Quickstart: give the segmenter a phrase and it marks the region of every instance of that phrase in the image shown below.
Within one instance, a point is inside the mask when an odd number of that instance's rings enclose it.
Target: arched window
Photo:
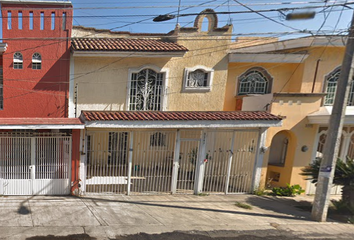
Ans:
[[[23,57],[21,53],[20,52],[16,52],[15,54],[14,52],[13,61],[13,68],[16,69],[23,69]]]
[[[337,87],[337,83],[339,78],[340,72],[340,66],[333,71],[326,77],[325,86],[325,93],[327,94],[324,100],[324,105],[330,106],[333,105],[335,97]],[[354,88],[353,79],[351,82],[350,90],[348,98],[347,106],[354,106]]]
[[[238,91],[238,95],[255,94],[263,94],[270,93],[272,80],[271,76],[267,73],[267,71],[262,68],[252,68],[248,70],[243,74],[239,77]]]
[[[136,73],[131,73],[130,91],[129,106],[129,110],[146,111],[158,111],[162,110],[163,90],[164,73],[158,73],[151,69],[144,69]]]
[[[37,69],[37,70],[41,69],[41,62],[42,64],[41,55],[38,53],[34,53],[32,57],[32,69]]]

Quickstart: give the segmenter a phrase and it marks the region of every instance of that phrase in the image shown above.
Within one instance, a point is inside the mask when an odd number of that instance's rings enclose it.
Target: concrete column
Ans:
[[[349,128],[347,128],[345,132],[343,129],[343,134],[344,136],[342,144],[341,142],[342,146],[342,149],[341,147],[339,158],[344,161],[346,161],[346,156],[347,156],[350,143],[351,139],[351,135],[349,131]]]
[[[180,142],[181,144],[180,137],[180,131],[178,128],[176,135],[175,146],[174,150],[173,167],[172,174],[171,189],[171,193],[174,194],[176,193],[177,183],[178,173],[179,165],[180,147]]]
[[[255,163],[253,172],[252,183],[252,190],[256,190],[259,189],[260,185],[261,175],[262,168],[264,155],[265,151],[265,144],[266,138],[267,128],[260,128],[259,132],[257,146],[256,151]]]
[[[202,138],[200,144],[199,151],[196,168],[195,182],[194,187],[194,194],[198,194],[202,192],[204,176],[204,171],[205,165],[204,161],[206,154],[206,138],[207,134],[205,130],[203,130],[202,133]]]
[[[234,130],[231,142],[229,157],[227,170],[227,174],[225,186],[225,194],[228,194],[229,180],[230,180],[231,168],[234,154],[233,150],[234,151],[235,132]]]

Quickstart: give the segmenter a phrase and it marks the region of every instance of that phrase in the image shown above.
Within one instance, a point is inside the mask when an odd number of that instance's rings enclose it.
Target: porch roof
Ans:
[[[319,110],[308,115],[307,117],[310,124],[318,124],[323,126],[327,126],[329,124],[330,116],[331,116],[333,107],[331,106],[324,106],[319,109]],[[354,123],[354,106],[347,106],[345,112],[344,123],[342,124],[347,125],[353,125]]]
[[[133,128],[213,128],[222,127],[226,128],[245,127],[266,127],[281,126],[282,117],[271,114],[267,112],[224,111],[83,111],[80,117],[87,127],[101,127],[124,128],[130,127]]]
[[[0,118],[0,129],[84,129],[84,125],[80,120],[79,118]]]

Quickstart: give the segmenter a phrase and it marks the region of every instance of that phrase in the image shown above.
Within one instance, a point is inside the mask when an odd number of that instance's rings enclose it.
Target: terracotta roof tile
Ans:
[[[271,114],[267,112],[261,112],[227,111],[167,111],[163,112],[159,111],[82,111],[82,117],[84,121],[201,121],[205,120],[207,121],[228,120],[232,121],[239,120],[244,120],[248,121],[257,120],[282,120],[282,117]]]
[[[72,38],[72,49],[76,51],[128,51],[151,52],[182,52],[189,50],[183,46],[170,42],[165,42],[160,40],[144,39],[138,39],[116,38]]]
[[[83,125],[83,124],[79,118],[0,118],[0,124],[1,126],[6,125]]]

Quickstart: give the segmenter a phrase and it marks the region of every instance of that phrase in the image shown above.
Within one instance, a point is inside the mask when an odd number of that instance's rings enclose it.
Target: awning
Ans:
[[[84,129],[84,125],[80,120],[79,118],[0,118],[0,129]]]
[[[282,122],[282,117],[271,114],[267,112],[222,111],[83,111],[81,114],[80,119],[85,123],[86,127],[105,128],[187,128],[241,128],[272,127],[281,126]]]

